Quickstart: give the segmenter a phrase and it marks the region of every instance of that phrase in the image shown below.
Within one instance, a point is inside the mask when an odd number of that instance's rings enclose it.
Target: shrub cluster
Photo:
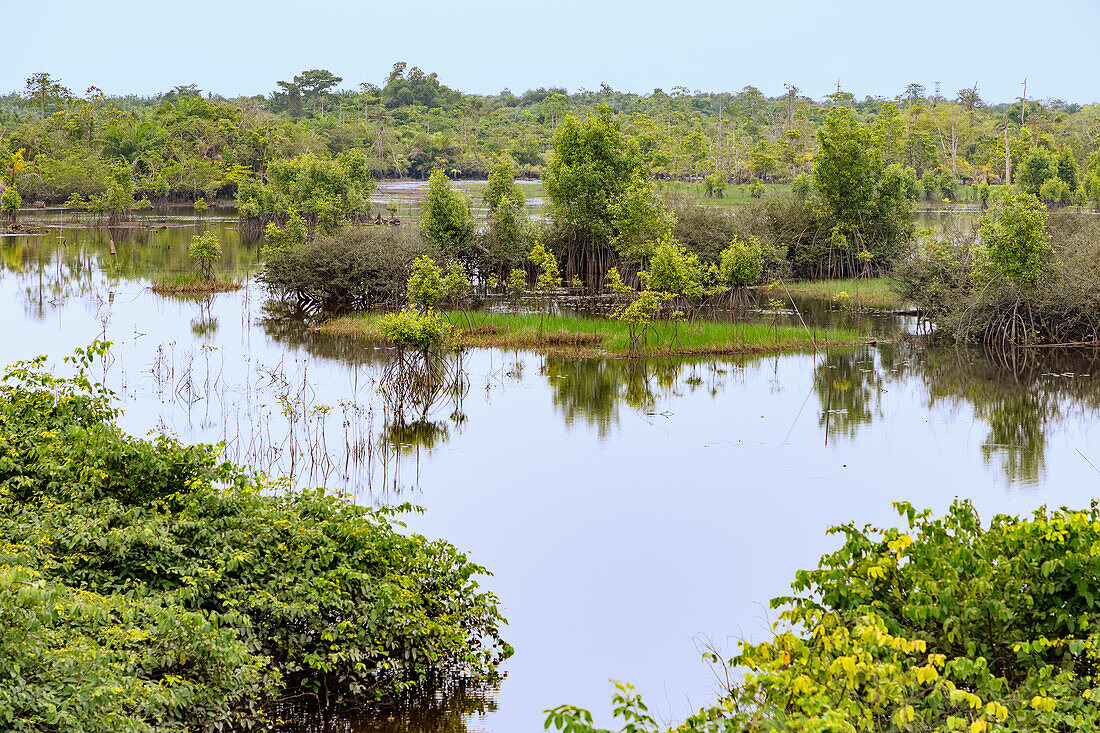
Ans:
[[[793,587],[799,596],[774,599],[784,629],[761,644],[745,644],[728,660],[708,651],[705,658],[735,679],[718,701],[700,711],[674,730],[688,732],[763,733],[767,731],[1074,731],[1100,728],[1100,680],[1095,676],[1100,660],[1100,629],[1096,616],[1100,578],[1100,510],[1095,502],[1085,511],[1039,511],[1023,519],[998,514],[984,527],[971,503],[957,501],[942,519],[904,503],[896,505],[905,527],[886,530],[847,524],[830,530],[844,537],[843,547],[823,558],[817,569],[797,572]],[[661,730],[631,687],[621,684],[615,697],[616,713],[632,733]],[[550,711],[547,723],[579,733],[595,731],[589,711],[563,706]]]
[[[268,706],[285,700],[312,701],[317,707],[389,697],[419,684],[451,675],[486,675],[510,650],[499,638],[500,617],[495,597],[478,589],[477,576],[486,572],[449,544],[398,532],[394,511],[367,509],[320,490],[290,491],[218,459],[212,446],[185,446],[165,436],[139,441],[118,429],[109,395],[82,376],[62,380],[45,373],[42,358],[9,369],[0,388],[0,722],[21,731],[148,731],[228,729],[257,723]],[[82,352],[77,365],[86,366],[99,348]]]
[[[286,247],[270,252],[261,279],[276,296],[301,303],[326,307],[379,305],[396,303],[404,299],[406,284],[412,262],[421,256],[438,256],[438,251],[414,231],[404,227],[356,227],[352,226],[305,244]]]
[[[1063,344],[1095,341],[1100,331],[1100,224],[1092,218],[1065,213],[1048,215],[1040,201],[1029,194],[1011,192],[985,215],[977,231],[957,231],[946,237],[923,242],[914,257],[898,266],[895,275],[902,297],[919,306],[941,335],[957,341],[1005,346],[1042,343]]]

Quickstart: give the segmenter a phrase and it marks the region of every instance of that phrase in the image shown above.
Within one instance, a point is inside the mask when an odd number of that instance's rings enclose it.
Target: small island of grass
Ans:
[[[203,295],[215,293],[235,291],[243,287],[243,283],[236,280],[226,280],[208,279],[195,273],[182,273],[160,277],[149,286],[152,291],[162,295]]]
[[[571,315],[524,313],[502,313],[446,311],[442,314],[454,326],[453,345],[470,348],[519,348],[578,356],[627,356],[728,355],[816,349],[828,346],[849,346],[867,343],[869,339],[852,329],[836,328],[825,329],[779,324],[703,321],[689,322],[661,321],[650,324],[651,332],[643,348],[632,352],[629,324],[613,319]],[[318,327],[321,332],[359,337],[374,340],[384,340],[378,326],[384,312],[360,312],[334,319]]]

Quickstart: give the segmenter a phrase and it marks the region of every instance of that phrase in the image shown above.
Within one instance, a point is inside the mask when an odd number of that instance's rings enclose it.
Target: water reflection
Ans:
[[[307,709],[286,707],[272,711],[284,719],[294,719],[294,723],[275,728],[282,733],[365,733],[370,730],[384,733],[468,733],[482,728],[479,724],[488,715],[497,710],[496,696],[500,688],[500,679],[476,682],[461,678],[428,688],[417,690],[392,707],[340,711],[333,714],[318,713]]]
[[[502,689],[432,693],[402,709],[332,719],[312,718],[304,730],[501,731],[539,729],[542,709],[566,701],[606,710],[608,676],[636,681],[655,700],[664,688],[704,698],[710,681],[689,638],[702,632],[718,638],[752,632],[762,601],[785,592],[795,569],[809,567],[829,548],[826,523],[890,521],[889,500],[905,499],[941,509],[957,494],[973,498],[984,511],[1026,511],[1041,502],[1079,504],[1096,493],[1088,441],[1100,407],[1100,381],[1091,377],[1097,355],[1017,354],[1015,359],[903,343],[853,349],[750,357],[642,360],[549,357],[530,352],[474,350],[448,358],[460,389],[416,389],[399,400],[378,391],[400,357],[388,346],[317,333],[305,315],[268,302],[256,285],[206,298],[161,297],[145,287],[158,271],[190,267],[184,253],[194,227],[116,239],[117,264],[104,232],[66,229],[63,236],[0,238],[0,310],[9,321],[0,350],[4,363],[45,352],[58,359],[98,335],[115,343],[99,375],[120,395],[125,431],[171,433],[188,442],[222,443],[225,456],[304,484],[346,490],[365,505],[413,501],[427,510],[409,518],[409,530],[447,538],[495,573],[485,584],[502,598],[516,652]],[[866,332],[906,330],[905,320],[808,301],[799,309],[808,322],[849,318]],[[256,253],[223,222],[224,232],[228,267],[252,268]]]

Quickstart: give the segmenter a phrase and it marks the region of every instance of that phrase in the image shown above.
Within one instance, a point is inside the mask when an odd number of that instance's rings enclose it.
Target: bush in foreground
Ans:
[[[211,446],[186,446],[162,435],[151,441],[130,438],[117,427],[109,395],[82,376],[62,380],[45,373],[41,358],[9,369],[0,388],[0,721],[22,731],[145,731],[243,728],[259,723],[267,706],[284,701],[310,701],[317,707],[388,698],[422,683],[450,677],[488,675],[510,650],[499,638],[500,617],[495,597],[478,589],[477,576],[486,572],[447,543],[399,533],[393,510],[371,510],[322,491],[281,491],[269,481],[219,460]],[[87,366],[93,349],[78,361]]]
[[[824,557],[816,570],[798,572],[792,588],[801,595],[773,600],[784,626],[769,642],[744,645],[728,661],[708,652],[707,659],[742,681],[675,730],[702,731],[1071,731],[1100,729],[1100,681],[1096,676],[1100,655],[1100,512],[1095,501],[1086,511],[1037,511],[1027,519],[997,515],[984,527],[971,503],[957,501],[942,519],[903,503],[897,505],[905,529],[858,528],[850,524],[832,529],[846,539],[841,549]],[[631,686],[621,685],[615,697],[616,713],[631,733],[660,730]],[[548,711],[547,725],[580,732],[593,732],[591,713],[567,705]]]

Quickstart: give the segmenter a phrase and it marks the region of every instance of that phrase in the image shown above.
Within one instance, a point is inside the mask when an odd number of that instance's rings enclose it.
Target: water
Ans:
[[[738,638],[763,639],[769,632],[768,598],[787,593],[792,575],[838,545],[825,528],[845,521],[894,523],[890,502],[903,499],[942,512],[956,496],[974,500],[985,517],[995,512],[1024,513],[1042,504],[1083,506],[1095,495],[1100,461],[1100,367],[1088,358],[999,361],[978,353],[900,344],[831,352],[748,358],[638,361],[552,358],[528,352],[473,350],[461,356],[466,386],[428,405],[426,430],[392,431],[393,411],[378,395],[377,384],[394,353],[387,348],[322,336],[268,308],[260,286],[198,299],[159,297],[145,287],[156,273],[187,269],[186,244],[198,227],[214,228],[228,251],[222,272],[246,276],[256,270],[256,245],[240,241],[231,219],[208,219],[154,232],[49,229],[43,236],[0,238],[0,313],[4,315],[3,363],[47,352],[55,361],[97,336],[114,341],[111,358],[97,374],[121,395],[124,428],[132,433],[169,432],[187,441],[226,442],[226,454],[310,484],[345,487],[365,505],[411,500],[427,510],[408,519],[412,530],[449,539],[494,573],[485,583],[499,595],[509,624],[505,638],[517,649],[499,685],[438,695],[429,702],[375,717],[339,720],[331,730],[494,731],[542,730],[542,710],[566,702],[586,706],[608,723],[610,678],[636,683],[660,718],[675,722],[709,699],[716,685],[697,650],[705,642],[727,650]],[[883,333],[907,329],[906,320],[880,314],[864,324]],[[818,303],[814,319],[855,318]],[[116,241],[117,260],[108,253],[108,237]]]

